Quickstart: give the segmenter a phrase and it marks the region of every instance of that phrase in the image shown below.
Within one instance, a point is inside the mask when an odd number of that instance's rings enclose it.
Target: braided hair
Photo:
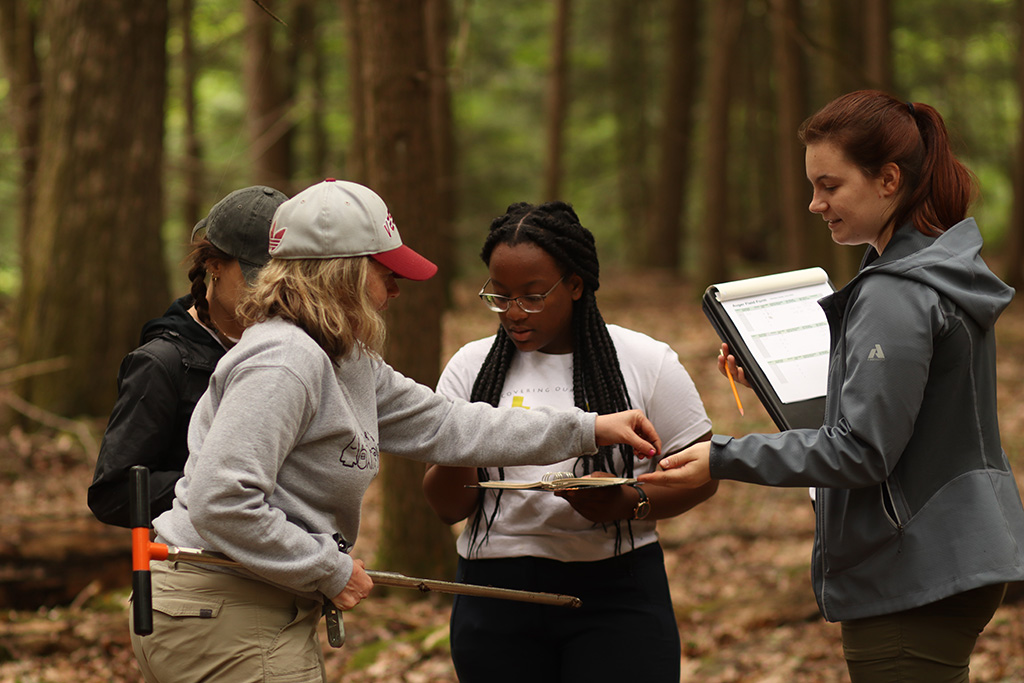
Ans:
[[[573,345],[573,388],[574,404],[585,411],[606,414],[630,409],[630,403],[615,348],[597,305],[595,293],[599,286],[599,263],[594,237],[581,223],[573,208],[565,202],[555,201],[536,206],[526,203],[516,203],[509,206],[505,214],[493,220],[480,255],[485,264],[489,264],[494,248],[500,244],[511,246],[527,243],[533,244],[547,252],[567,273],[579,275],[583,283],[582,297],[574,302],[571,321]],[[516,347],[500,325],[494,342],[474,382],[470,399],[497,406]],[[574,474],[578,476],[601,470],[627,477],[633,476],[633,453],[629,447],[621,445],[617,448],[603,445],[595,455],[579,457],[574,466]],[[488,533],[498,512],[502,491],[497,489],[494,508],[489,515],[483,511],[486,489],[482,489],[471,528],[470,548],[478,548],[486,542]],[[617,555],[621,546],[621,524],[615,521]],[[489,479],[488,470],[481,468],[477,472],[481,482]],[[620,463],[616,465],[615,450],[620,454]],[[499,478],[504,479],[504,469],[498,469]]]
[[[216,259],[227,261],[236,259],[215,246],[206,238],[196,239],[187,258],[189,265],[187,275],[191,284],[190,293],[200,322],[209,328],[217,330],[210,316],[206,280],[207,274],[206,265],[209,260]]]

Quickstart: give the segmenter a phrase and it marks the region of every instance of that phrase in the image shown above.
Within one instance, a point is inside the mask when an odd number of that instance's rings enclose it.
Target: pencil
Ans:
[[[726,360],[725,369],[740,415],[744,416],[744,411],[732,374]],[[720,355],[723,355],[720,351]]]

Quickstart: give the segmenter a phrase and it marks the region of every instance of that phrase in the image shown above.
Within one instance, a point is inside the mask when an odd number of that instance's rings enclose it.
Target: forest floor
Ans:
[[[130,568],[128,533],[95,523],[85,505],[85,489],[91,478],[94,457],[71,434],[27,434],[14,429],[0,441],[0,683],[137,683],[142,680],[131,653],[126,614]],[[847,680],[838,626],[821,620],[810,587],[808,567],[814,524],[806,490],[771,489],[724,481],[715,497],[682,517],[659,524],[682,643],[682,680],[709,683],[829,683]],[[751,391],[741,393],[747,415],[741,419],[728,386],[715,369],[718,341],[699,308],[700,291],[658,274],[605,273],[599,299],[606,320],[645,332],[672,345],[692,375],[718,433],[737,434],[774,429]],[[329,681],[426,683],[455,681],[446,638],[449,604],[443,597],[396,591],[369,599],[344,616],[349,642],[340,650],[330,649],[322,632]],[[1004,442],[1024,486],[1024,305],[1019,299],[1001,319],[999,331],[1000,416]],[[1017,584],[979,641],[971,664],[975,683],[1021,683],[1024,679],[1024,590]],[[445,319],[445,357],[465,342],[494,332],[496,321],[475,299],[476,281],[456,287],[456,309]],[[366,498],[357,554],[369,558],[374,554],[381,502],[379,486],[372,486]],[[32,554],[50,557],[51,563],[25,568],[11,559]],[[0,331],[0,369],[6,365],[9,335]],[[105,571],[83,571],[113,556]],[[636,635],[640,651],[644,635]]]

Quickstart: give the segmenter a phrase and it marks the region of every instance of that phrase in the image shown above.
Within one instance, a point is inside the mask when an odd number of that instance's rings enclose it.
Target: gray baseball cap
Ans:
[[[319,259],[370,256],[392,271],[397,276],[413,280],[427,280],[437,272],[436,265],[404,244],[385,203],[377,194],[365,186],[347,181],[328,179],[302,191],[278,207],[270,230],[269,253],[275,259]]]
[[[275,211],[288,197],[271,187],[256,185],[233,191],[214,205],[207,216],[198,222],[191,233],[193,242],[204,230],[206,239],[219,249],[238,261],[246,281],[253,283],[260,268],[270,260],[268,249],[269,230]]]

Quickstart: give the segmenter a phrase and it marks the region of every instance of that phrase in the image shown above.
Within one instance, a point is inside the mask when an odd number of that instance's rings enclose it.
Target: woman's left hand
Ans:
[[[343,590],[337,595],[332,597],[331,600],[339,610],[346,611],[352,609],[368,596],[373,587],[372,578],[366,573],[364,560],[358,559],[353,559],[352,573],[348,582]]]
[[[641,411],[635,409],[611,414],[597,415],[595,423],[595,434],[596,442],[599,446],[625,444],[632,447],[637,458],[646,458],[653,457],[660,452],[661,441],[653,425]]]
[[[638,480],[645,483],[670,486],[680,488],[697,488],[706,484],[711,481],[710,470],[710,441],[704,441],[695,444],[679,452],[667,456],[658,463],[658,469],[654,472],[638,475]]]

